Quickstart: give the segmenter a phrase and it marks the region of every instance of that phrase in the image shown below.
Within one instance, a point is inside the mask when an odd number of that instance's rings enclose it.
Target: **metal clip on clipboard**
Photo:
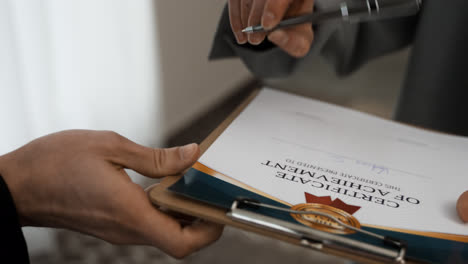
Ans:
[[[226,214],[231,220],[247,224],[263,229],[276,232],[298,240],[302,246],[317,250],[321,250],[326,247],[344,251],[358,251],[365,254],[380,257],[394,263],[405,264],[407,246],[405,242],[397,239],[381,235],[350,226],[344,223],[332,216],[321,212],[307,211],[296,211],[266,204],[247,199],[238,199],[233,202],[230,211]],[[318,230],[271,217],[252,212],[238,207],[241,205],[248,205],[258,207],[262,207],[294,214],[315,214],[327,217],[339,224],[343,228],[348,228],[366,235],[380,240],[385,244],[393,246],[394,250],[358,241],[352,239]]]

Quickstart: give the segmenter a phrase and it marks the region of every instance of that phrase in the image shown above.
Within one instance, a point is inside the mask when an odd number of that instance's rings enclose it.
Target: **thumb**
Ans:
[[[194,164],[200,155],[200,151],[198,145],[194,143],[180,147],[166,148],[150,148],[139,145],[129,140],[126,140],[121,149],[123,149],[113,159],[114,162],[126,168],[132,169],[141,174],[151,177],[162,177],[170,175],[174,175],[182,172]]]
[[[457,204],[457,210],[458,214],[462,220],[464,222],[468,222],[468,191],[465,191],[459,198]]]
[[[164,149],[153,149],[154,173],[148,176],[161,177],[177,174],[182,172],[188,168],[196,162],[200,155],[200,151],[198,145],[194,143],[180,147],[176,147]]]

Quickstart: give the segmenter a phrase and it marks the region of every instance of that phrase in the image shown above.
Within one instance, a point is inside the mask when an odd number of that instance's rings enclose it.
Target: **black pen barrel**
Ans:
[[[354,22],[392,18],[414,15],[418,12],[421,6],[421,0],[367,0],[348,5],[345,1],[337,8],[333,10],[328,10],[318,11],[305,15],[287,19],[282,21],[274,28],[268,31],[273,31],[281,28],[285,28],[307,23],[318,24],[334,20],[340,20]],[[250,27],[251,32],[264,32],[266,31],[261,25]]]

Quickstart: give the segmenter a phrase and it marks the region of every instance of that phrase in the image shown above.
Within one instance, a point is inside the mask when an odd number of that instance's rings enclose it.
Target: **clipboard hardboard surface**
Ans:
[[[252,232],[296,245],[301,245],[301,241],[275,232],[255,227],[255,226],[234,221],[226,216],[226,210],[183,197],[167,190],[168,188],[180,179],[183,175],[167,177],[158,185],[149,191],[149,197],[152,203],[158,206],[180,213],[189,215],[209,221],[217,223],[232,226],[247,231]],[[226,118],[200,145],[201,152],[203,153],[257,95],[260,90],[256,89],[239,105],[237,109]],[[356,252],[339,250],[325,246],[319,251],[321,252],[350,259],[362,263],[383,263],[384,259],[374,256],[362,254],[356,254]],[[410,260],[405,263],[422,263]]]

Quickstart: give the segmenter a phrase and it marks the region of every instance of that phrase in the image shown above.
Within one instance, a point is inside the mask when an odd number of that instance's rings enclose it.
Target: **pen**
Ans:
[[[242,32],[247,33],[264,32],[273,31],[277,29],[293,26],[306,23],[317,24],[327,21],[340,19],[344,21],[353,22],[401,17],[413,15],[417,13],[420,9],[422,0],[365,0],[358,4],[347,4],[346,2],[342,2],[339,7],[334,10],[319,11],[312,13],[288,19],[281,21],[275,28],[268,30],[264,29],[261,25],[250,26],[242,30]]]

